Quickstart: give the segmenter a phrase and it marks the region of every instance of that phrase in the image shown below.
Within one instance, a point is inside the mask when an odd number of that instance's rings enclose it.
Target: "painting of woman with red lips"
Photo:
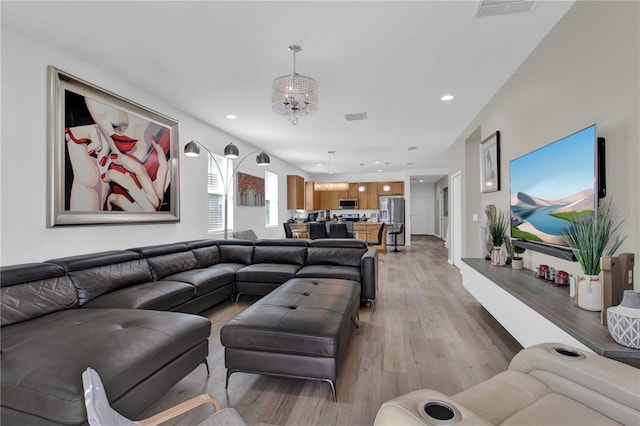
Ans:
[[[171,189],[172,179],[177,180],[177,155],[177,122],[149,111],[151,118],[146,116],[147,110],[134,103],[130,109],[125,99],[118,98],[113,101],[93,86],[88,87],[97,93],[95,97],[80,84],[78,92],[67,87],[63,79],[58,95],[63,101],[63,119],[57,130],[62,137],[58,139],[60,147],[60,157],[63,161],[62,184],[63,198],[60,202],[64,212],[74,216],[74,220],[85,215],[89,223],[125,223],[131,221],[173,221],[173,217],[155,217],[149,214],[167,212],[177,215],[176,192]],[[169,119],[167,126],[162,122]]]
[[[164,211],[169,209],[167,189],[170,183],[168,172],[170,130],[164,127],[91,98],[79,95],[66,91],[67,104],[77,109],[70,117],[79,116],[90,117],[91,124],[75,125],[71,119],[65,126],[65,138],[71,167],[65,169],[73,175],[67,177],[67,193],[65,197],[69,202],[68,206],[71,211]],[[88,115],[83,111],[83,101]]]

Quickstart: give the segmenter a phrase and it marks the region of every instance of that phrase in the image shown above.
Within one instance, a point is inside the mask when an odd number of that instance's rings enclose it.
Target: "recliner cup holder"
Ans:
[[[553,347],[549,350],[555,355],[565,359],[578,360],[586,359],[586,356],[582,353],[576,350],[562,347]]]
[[[440,426],[448,425],[452,425],[462,420],[461,414],[457,408],[449,403],[439,400],[425,400],[420,403],[418,407],[418,412],[423,419],[432,424]]]

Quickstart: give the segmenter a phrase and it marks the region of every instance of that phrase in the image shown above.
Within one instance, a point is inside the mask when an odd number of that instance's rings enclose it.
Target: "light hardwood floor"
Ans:
[[[240,373],[231,375],[229,389],[225,391],[224,349],[219,341],[219,331],[224,324],[257,299],[242,296],[237,306],[228,301],[203,313],[212,321],[209,361],[212,374],[207,378],[205,367],[199,366],[145,412],[142,418],[201,393],[209,393],[218,399],[223,407],[234,407],[249,425],[372,425],[378,409],[385,400],[421,388],[434,388],[446,394],[453,394],[482,381],[505,369],[509,361],[521,347],[475,300],[462,286],[460,272],[447,262],[447,253],[443,242],[435,237],[413,236],[411,248],[403,247],[401,253],[381,253],[379,289],[376,312],[365,306],[360,309],[360,328],[354,330],[337,382],[337,403],[332,403],[328,384],[316,381],[282,378]],[[213,412],[208,408],[202,408],[182,417],[174,425],[197,424]]]

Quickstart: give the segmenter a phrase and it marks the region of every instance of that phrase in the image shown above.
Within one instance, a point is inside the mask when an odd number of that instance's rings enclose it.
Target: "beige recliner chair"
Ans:
[[[583,352],[562,344],[540,344],[522,350],[513,358],[507,370],[471,388],[450,397],[434,390],[419,390],[393,399],[382,404],[375,419],[375,426],[394,425],[602,425],[616,424],[640,425],[640,369],[594,354]]]

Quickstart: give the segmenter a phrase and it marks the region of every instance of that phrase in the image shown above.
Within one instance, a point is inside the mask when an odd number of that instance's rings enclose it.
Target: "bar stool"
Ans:
[[[397,239],[398,235],[402,234],[404,229],[404,224],[400,224],[400,228],[392,228],[388,233],[392,235],[393,235],[394,243],[394,248],[393,252],[399,252],[401,251],[397,249]]]

